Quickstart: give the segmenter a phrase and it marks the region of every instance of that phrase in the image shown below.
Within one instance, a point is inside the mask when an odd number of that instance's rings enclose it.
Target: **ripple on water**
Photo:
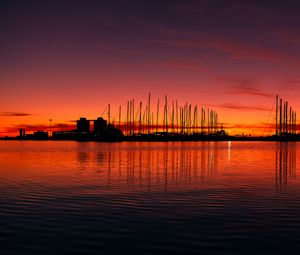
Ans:
[[[298,144],[291,146],[279,146],[275,143],[231,143],[230,152],[227,143],[127,143],[115,144],[66,142],[48,143],[31,142],[17,143],[13,142],[4,144],[0,142],[0,242],[3,254],[71,254],[75,253],[94,254],[119,254],[123,253],[144,254],[180,254],[185,253],[226,254],[293,254],[300,246],[300,184],[296,174],[299,160],[296,156]]]

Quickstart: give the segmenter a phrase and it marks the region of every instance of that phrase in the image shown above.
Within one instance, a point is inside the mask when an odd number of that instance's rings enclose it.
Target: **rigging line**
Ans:
[[[270,112],[269,113],[269,114],[266,126],[265,127],[263,133],[264,136],[267,128],[267,127],[271,125],[273,123],[270,124],[269,122],[271,115],[273,112],[275,101],[272,103],[272,107]]]
[[[107,105],[106,107],[100,116],[101,118],[103,115],[106,111],[108,107]]]
[[[269,130],[268,135],[272,135],[270,134],[274,131],[272,131],[273,129],[272,124],[274,124],[274,119],[276,121],[276,115],[275,118],[274,117],[273,121],[270,122],[269,126]],[[276,100],[275,98],[275,102],[273,105],[272,110],[273,112],[274,106],[275,103],[275,108],[276,106]],[[276,112],[276,109],[275,110]]]
[[[138,107],[138,109],[137,109],[135,114],[134,117],[135,115],[135,120],[137,120],[139,119],[140,107]],[[137,121],[135,121],[135,122],[136,122]]]
[[[272,123],[269,122],[270,120],[271,115],[273,111],[274,105],[273,105],[268,117],[267,123],[265,127],[264,128],[263,135],[265,135],[266,131],[267,130],[268,130]]]

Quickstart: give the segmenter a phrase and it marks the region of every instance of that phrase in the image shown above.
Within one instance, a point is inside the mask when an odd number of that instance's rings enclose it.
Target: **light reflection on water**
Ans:
[[[46,253],[51,254],[83,252],[89,254],[98,254],[100,249],[104,254],[117,254],[128,252],[133,254],[176,253],[194,253],[219,254],[228,253],[232,254],[277,253],[294,254],[295,249],[299,249],[300,229],[300,181],[297,177],[297,167],[300,161],[297,157],[298,143],[236,142],[114,143],[38,142],[22,142],[2,141],[0,145],[0,243],[5,254],[31,254]]]
[[[277,143],[276,148],[276,158],[275,162],[276,166],[275,165],[276,177],[276,189],[277,193],[279,193],[283,192],[287,189],[288,185],[290,179],[295,179],[296,177],[296,144],[294,143]]]
[[[107,181],[108,188],[111,184],[120,185],[126,185],[129,190],[135,186],[151,188],[162,188],[166,190],[170,188],[189,184],[196,183],[205,178],[211,178],[217,174],[219,149],[210,145],[197,149],[175,148],[169,149],[168,147],[157,150],[150,144],[151,147],[142,149],[136,148],[129,150],[114,151],[108,148],[108,151],[100,152],[77,152],[78,167],[82,170],[86,170],[90,167],[89,163],[100,172],[104,171],[101,178],[103,182]]]

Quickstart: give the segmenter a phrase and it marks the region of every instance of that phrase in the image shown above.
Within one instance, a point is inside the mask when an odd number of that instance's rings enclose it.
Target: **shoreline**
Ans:
[[[209,137],[199,137],[190,135],[192,136],[174,137],[170,136],[164,137],[142,136],[125,136],[121,139],[99,139],[95,138],[95,139],[90,138],[84,139],[64,139],[46,138],[42,139],[34,138],[29,138],[7,137],[0,137],[0,141],[66,141],[89,142],[217,142],[236,141],[259,142],[296,142],[300,141],[300,135],[296,135],[292,137],[280,137],[276,136],[260,137],[238,137],[234,136],[214,137],[213,136]]]

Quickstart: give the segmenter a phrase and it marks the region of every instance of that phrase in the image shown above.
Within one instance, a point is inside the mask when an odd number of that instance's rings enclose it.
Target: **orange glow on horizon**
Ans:
[[[76,120],[81,117],[85,117],[89,119],[95,119],[100,116],[108,120],[107,105],[102,105],[96,108],[102,110],[97,110],[92,106],[88,106],[81,107],[77,105],[68,113],[64,113],[64,108],[61,106],[52,106],[40,109],[41,114],[37,114],[36,107],[34,112],[28,108],[28,113],[24,112],[2,112],[2,116],[0,116],[0,137],[9,136],[17,136],[20,128],[24,128],[28,132],[33,132],[39,130],[49,131],[50,127],[49,119],[51,119],[51,131],[74,130],[76,127]],[[195,130],[201,130],[201,108],[203,108],[207,114],[208,109],[217,111],[219,118],[219,129],[223,126],[224,130],[231,135],[241,134],[254,136],[265,135],[270,135],[275,133],[275,109],[271,104],[269,109],[250,109],[252,108],[239,110],[237,103],[228,105],[215,105],[214,110],[212,105],[197,105],[198,112],[197,117],[198,126]],[[111,109],[110,116],[111,122],[117,127],[119,127],[119,108],[121,105],[121,127],[126,123],[126,117],[128,104],[128,100],[127,103],[115,102],[115,105],[110,104]],[[159,116],[157,124],[157,109],[158,99],[151,97],[151,126],[154,131],[158,124],[160,131],[163,126],[163,115],[164,101],[160,99],[159,108]],[[135,100],[135,104],[134,108],[135,114],[135,129],[138,130],[140,112],[138,103],[142,102],[142,110],[141,113],[143,125],[146,125],[145,113],[147,109],[147,99],[145,96],[143,101]],[[174,128],[180,120],[180,116],[176,117],[176,100],[170,98],[168,104],[168,123],[169,129],[172,129],[171,118],[172,111],[174,106]],[[178,115],[180,114],[179,109],[185,105],[184,100],[178,103]],[[191,105],[191,122],[194,117],[193,112],[196,105]],[[207,130],[207,117],[203,128]],[[299,130],[299,124],[296,129]],[[50,115],[50,110],[53,113]],[[64,104],[68,105],[65,101]]]

